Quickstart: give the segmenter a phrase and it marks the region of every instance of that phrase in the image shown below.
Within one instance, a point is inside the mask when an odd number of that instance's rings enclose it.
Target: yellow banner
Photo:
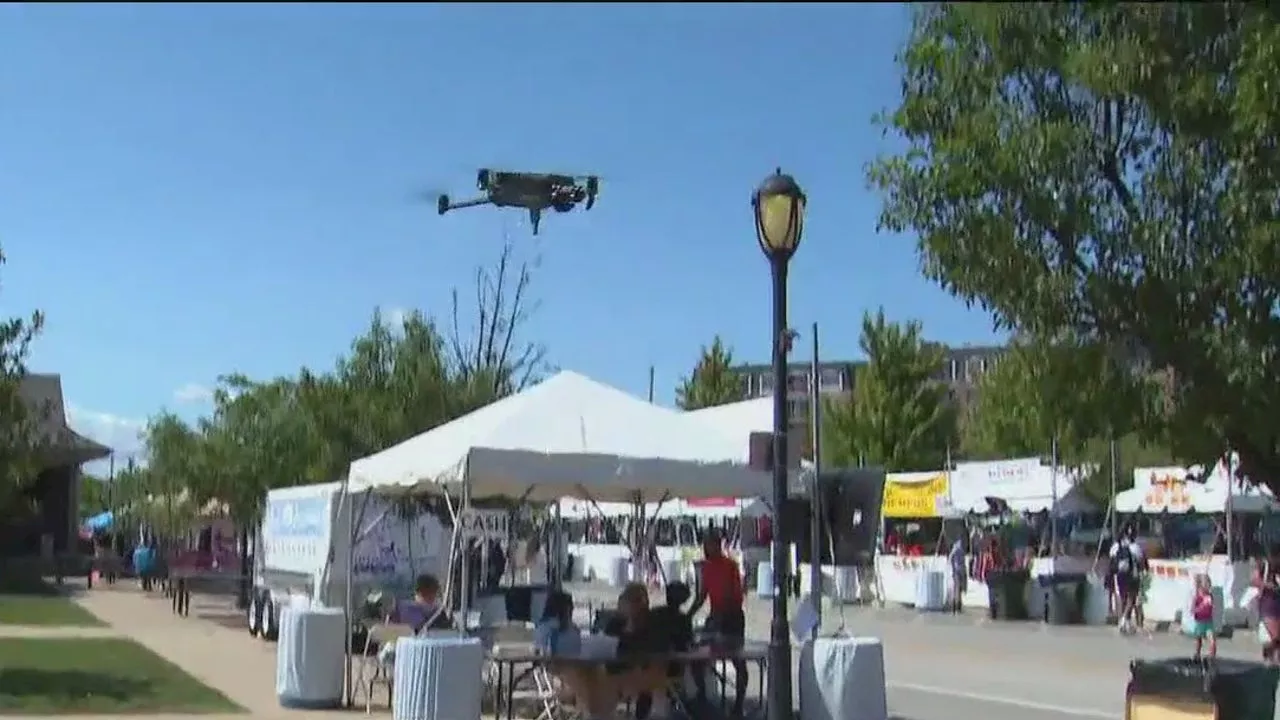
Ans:
[[[890,477],[885,480],[882,514],[884,518],[922,518],[939,516],[939,499],[947,496],[949,488],[947,476],[943,473],[931,478],[913,482],[895,481]]]

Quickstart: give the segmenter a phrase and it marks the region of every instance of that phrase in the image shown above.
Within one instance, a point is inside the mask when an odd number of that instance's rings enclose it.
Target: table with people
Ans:
[[[665,588],[665,603],[651,608],[648,588],[636,582],[622,589],[614,608],[597,611],[586,629],[575,623],[574,597],[560,589],[550,591],[533,628],[531,642],[497,642],[489,648],[488,659],[496,672],[494,682],[499,713],[514,717],[516,689],[524,679],[538,672],[586,718],[613,717],[623,704],[637,720],[667,716],[673,710],[686,712],[713,706],[708,696],[708,682],[718,683],[721,710],[739,718],[744,714],[749,664],[763,677],[767,659],[767,647],[761,643],[746,643],[743,580],[736,562],[724,552],[722,536],[712,531],[704,539],[704,554],[696,594],[684,582],[669,582]],[[423,575],[415,583],[415,596],[411,601],[394,603],[378,621],[406,626],[416,635],[455,626],[443,606],[441,584],[435,576]],[[379,664],[389,672],[396,660],[393,642],[376,651]],[[695,616],[705,607],[708,611],[701,627],[695,628]],[[730,665],[734,670],[732,683],[726,671]]]
[[[559,681],[577,706],[588,718],[610,717],[620,704],[628,704],[637,720],[668,715],[673,710],[708,706],[707,682],[711,678],[719,683],[722,709],[737,717],[743,716],[749,663],[763,676],[767,655],[764,644],[748,644],[745,639],[744,592],[741,573],[735,561],[724,553],[722,536],[709,531],[704,539],[704,554],[697,598],[681,581],[666,584],[664,605],[650,607],[648,589],[638,582],[627,586],[621,592],[615,609],[598,611],[586,633],[574,623],[574,600],[567,592],[555,591],[549,596],[531,648],[497,648],[490,658],[498,667],[500,693],[509,718],[513,716],[515,687],[520,683],[516,667],[523,666],[525,675],[540,667]],[[728,708],[728,682],[722,664],[734,667],[733,704]],[[703,628],[695,632],[694,616],[706,605],[709,609]],[[685,692],[686,677],[691,681],[693,693]]]

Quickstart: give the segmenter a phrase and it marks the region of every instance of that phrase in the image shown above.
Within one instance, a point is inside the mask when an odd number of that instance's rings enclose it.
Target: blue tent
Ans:
[[[93,532],[100,532],[110,529],[113,524],[114,516],[111,511],[106,511],[90,517],[83,521],[82,528]]]

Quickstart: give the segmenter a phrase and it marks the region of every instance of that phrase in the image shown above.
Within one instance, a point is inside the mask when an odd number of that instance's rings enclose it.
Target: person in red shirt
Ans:
[[[713,528],[706,531],[703,540],[704,559],[701,565],[699,593],[690,611],[690,616],[696,614],[704,604],[708,604],[707,629],[719,637],[724,649],[732,652],[740,651],[745,643],[745,620],[744,605],[745,595],[742,576],[737,562],[724,553],[723,539],[719,531]],[[733,715],[742,717],[747,683],[747,667],[745,661],[737,655],[732,661],[736,676]]]

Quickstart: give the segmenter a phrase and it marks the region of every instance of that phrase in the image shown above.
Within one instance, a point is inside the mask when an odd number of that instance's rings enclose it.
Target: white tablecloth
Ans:
[[[883,648],[879,638],[863,637],[846,638],[820,638],[805,642],[801,652],[799,678],[800,720],[888,720],[885,682]]]
[[[481,712],[481,682],[484,651],[479,639],[473,638],[437,636],[401,638],[396,643],[392,711],[394,720],[479,720]]]
[[[337,609],[292,606],[282,609],[277,647],[276,692],[282,707],[301,709],[334,709],[341,705],[344,682],[345,652],[344,634],[346,630],[343,610]]]

